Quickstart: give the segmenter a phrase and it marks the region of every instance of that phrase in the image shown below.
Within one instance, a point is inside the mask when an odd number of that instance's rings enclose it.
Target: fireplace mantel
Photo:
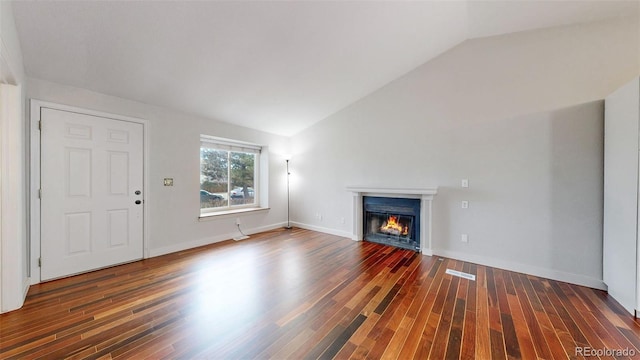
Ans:
[[[430,196],[432,197],[437,194],[437,188],[424,188],[420,189],[408,188],[381,188],[367,187],[349,186],[346,191],[357,193],[361,193],[367,195],[372,194],[371,196],[385,195],[389,196],[394,195],[403,195],[426,196]]]
[[[420,221],[421,221],[420,235],[421,243],[421,252],[425,255],[432,255],[432,241],[431,237],[432,221],[432,202],[437,192],[438,188],[383,188],[359,186],[348,186],[346,190],[353,194],[353,226],[352,239],[358,241],[363,241],[363,196],[370,196],[404,198],[416,198],[421,199]]]

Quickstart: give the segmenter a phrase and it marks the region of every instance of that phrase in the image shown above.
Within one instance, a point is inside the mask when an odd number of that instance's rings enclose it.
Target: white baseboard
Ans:
[[[26,277],[23,284],[23,302],[25,298],[26,299],[27,294],[30,288],[31,283],[31,279],[30,277]]]
[[[232,233],[222,234],[210,237],[200,239],[188,242],[180,243],[155,249],[150,249],[150,257],[155,257],[172,253],[186,250],[215,243],[227,240],[231,240],[240,234],[236,231]],[[253,234],[272,230],[283,227],[287,224],[283,222],[245,230],[242,231],[246,234]]]
[[[582,275],[576,274],[509,261],[478,255],[446,250],[428,249],[424,249],[421,254],[429,256],[441,256],[453,259],[506,270],[527,274],[602,290],[608,290],[602,279],[593,278]],[[204,238],[189,242],[176,244],[156,249],[151,249],[150,253],[151,257],[154,257],[185,250],[231,239],[239,234],[236,232],[224,234],[211,237]],[[330,234],[355,240],[353,234],[349,232],[318,226],[297,222],[290,222],[291,225],[300,228]],[[250,229],[243,231],[247,234],[253,234],[283,227],[287,224],[285,222]]]
[[[18,299],[13,299],[17,301],[8,304],[4,303],[4,307],[0,309],[0,313],[5,313],[16,310],[21,309],[24,304],[27,294],[31,284],[31,278],[27,277],[28,278],[25,278],[23,282],[22,297]]]
[[[358,239],[354,239],[353,234],[349,232],[328,228],[313,225],[297,222],[291,222],[292,225],[300,228],[315,231],[329,234],[347,238],[358,241]]]
[[[446,250],[423,249],[422,254],[428,256],[441,256],[449,258],[511,271],[527,274],[583,286],[604,290],[608,290],[602,279],[593,278],[582,275],[538,267],[530,265],[483,256]],[[358,240],[353,234],[348,232],[296,222],[290,222],[296,227],[344,237],[354,240]]]
[[[550,279],[607,291],[607,288],[602,279],[593,278],[582,275],[565,272],[551,269],[541,268],[536,266],[513,262],[484,256],[445,250],[436,250],[432,251],[435,256],[441,256],[457,260],[464,261],[486,266],[527,274]]]
[[[632,315],[634,315],[635,311],[631,301],[625,296],[624,295],[626,294],[618,294],[618,292],[614,290],[615,291],[608,291],[609,296],[613,298],[627,311]]]
[[[24,279],[23,286],[22,302],[20,306],[21,307],[23,306],[27,296],[29,290],[31,285],[31,279],[32,278],[28,277]]]

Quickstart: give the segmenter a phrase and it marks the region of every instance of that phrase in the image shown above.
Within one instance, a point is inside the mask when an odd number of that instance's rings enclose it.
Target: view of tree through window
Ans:
[[[207,209],[216,210],[257,204],[255,190],[257,153],[220,149],[213,146],[202,146],[200,150],[200,162],[201,166],[200,179],[200,197],[201,209]]]

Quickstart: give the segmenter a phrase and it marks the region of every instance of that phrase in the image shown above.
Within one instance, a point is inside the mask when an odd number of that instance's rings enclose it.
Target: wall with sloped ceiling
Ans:
[[[347,236],[353,233],[352,195],[346,191],[346,186],[421,188],[438,186],[439,190],[433,205],[433,250],[436,254],[595,287],[602,287],[603,99],[608,94],[640,72],[640,35],[637,17],[612,21],[522,32],[467,41],[317,124],[293,137],[293,212],[296,225]],[[470,188],[461,188],[461,179],[469,179]],[[469,201],[469,209],[461,209],[461,200]],[[461,242],[461,234],[468,234],[469,243]]]
[[[226,240],[239,235],[235,218],[241,218],[242,228],[247,234],[284,226],[286,221],[285,162],[283,155],[289,151],[289,138],[262,132],[134,101],[106,95],[83,89],[31,78],[27,78],[27,98],[148,120],[149,143],[149,189],[145,189],[145,204],[150,214],[148,227],[149,245],[145,252],[149,256],[155,256]],[[268,193],[268,204],[269,210],[213,217],[199,220],[200,210],[200,134],[237,140],[262,145],[268,150],[269,173],[263,191]],[[174,178],[174,186],[164,186],[163,178]]]

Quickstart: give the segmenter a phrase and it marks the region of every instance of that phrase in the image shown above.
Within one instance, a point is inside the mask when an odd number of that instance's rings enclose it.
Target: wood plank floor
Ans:
[[[241,242],[225,242],[33,286],[22,309],[0,316],[0,359],[50,358],[97,359],[123,358],[240,359],[250,358],[425,359],[557,359],[576,358],[576,347],[590,347],[594,351],[625,349],[640,358],[640,325],[604,292],[545,279],[443,258],[422,256],[413,252],[299,229],[261,233]],[[476,275],[476,282],[445,274],[447,267]],[[621,354],[615,358],[634,358]]]

